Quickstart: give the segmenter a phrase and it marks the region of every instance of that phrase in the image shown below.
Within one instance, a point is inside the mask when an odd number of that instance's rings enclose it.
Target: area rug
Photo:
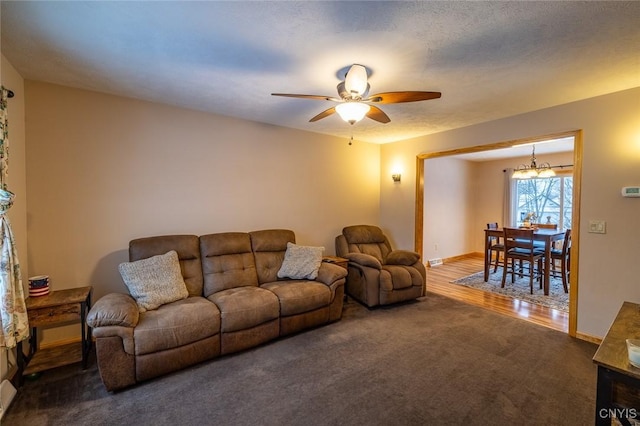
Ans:
[[[415,301],[370,310],[351,299],[346,303],[340,321],[270,342],[241,352],[220,357],[114,393],[107,392],[101,382],[93,351],[86,371],[78,363],[43,372],[39,378],[26,380],[2,421],[2,426],[205,426],[212,425],[235,426],[422,426],[426,425],[471,426],[502,425],[533,426],[549,425],[560,426],[593,425],[597,373],[592,359],[598,345],[570,337],[564,333],[431,293]]]
[[[543,290],[539,288],[539,283],[534,280],[534,294],[530,294],[529,277],[521,278],[516,277],[516,281],[512,285],[510,275],[508,277],[504,288],[501,288],[502,274],[502,269],[500,266],[495,273],[490,273],[488,282],[484,282],[483,271],[475,273],[451,282],[453,283],[511,297],[531,303],[566,312],[568,312],[568,308],[569,294],[564,292],[561,278],[550,277],[550,287],[549,296],[545,296]]]

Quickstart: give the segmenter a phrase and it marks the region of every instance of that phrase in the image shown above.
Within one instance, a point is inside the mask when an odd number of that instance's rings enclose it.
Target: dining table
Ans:
[[[533,239],[536,241],[540,241],[544,242],[544,260],[543,281],[544,295],[549,295],[551,258],[551,250],[554,243],[564,239],[565,231],[557,229],[534,228]],[[504,231],[501,227],[497,229],[485,229],[484,268],[484,281],[487,282],[489,277],[490,261],[490,251],[491,239],[496,237],[500,238],[504,238]]]

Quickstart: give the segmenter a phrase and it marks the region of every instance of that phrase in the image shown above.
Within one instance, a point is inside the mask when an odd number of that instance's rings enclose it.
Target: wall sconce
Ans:
[[[395,173],[397,174],[392,174],[392,178],[394,182],[401,182],[401,174],[399,173]]]

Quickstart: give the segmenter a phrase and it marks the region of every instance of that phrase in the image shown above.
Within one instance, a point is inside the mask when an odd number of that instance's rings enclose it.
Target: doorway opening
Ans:
[[[580,194],[582,170],[582,139],[581,130],[573,131],[471,147],[418,155],[416,165],[415,250],[419,252],[425,260],[429,259],[433,252],[447,250],[443,245],[449,240],[464,239],[467,247],[478,247],[483,237],[482,229],[487,225],[482,222],[489,222],[481,213],[473,212],[471,219],[464,203],[458,204],[454,210],[450,207],[443,211],[437,210],[444,197],[452,197],[459,188],[471,188],[468,193],[475,197],[481,197],[483,193],[492,195],[493,199],[500,199],[499,207],[502,224],[515,225],[508,215],[516,216],[501,198],[506,188],[502,184],[488,188],[481,188],[482,179],[475,177],[453,175],[447,182],[439,181],[437,170],[440,165],[429,160],[445,157],[461,161],[466,157],[493,156],[500,153],[505,157],[521,156],[517,154],[504,155],[504,151],[525,147],[530,150],[532,145],[536,144],[536,153],[542,158],[549,149],[543,147],[547,141],[572,140],[573,146],[572,161],[572,187],[569,195],[572,207],[566,219],[573,229],[580,230]],[[577,320],[578,270],[579,248],[579,232],[574,232],[572,238],[569,300],[568,335],[576,336]],[[435,225],[438,230],[449,229],[454,235],[446,238],[433,231]],[[441,192],[440,197],[426,190],[435,183]],[[447,258],[456,258],[455,254],[441,256]],[[438,217],[446,218],[435,224]],[[553,164],[559,166],[568,166],[568,164]],[[495,207],[491,217],[496,216]],[[554,144],[548,143],[549,148]]]

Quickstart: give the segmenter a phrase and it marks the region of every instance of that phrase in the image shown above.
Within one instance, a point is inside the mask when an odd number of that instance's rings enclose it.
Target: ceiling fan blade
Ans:
[[[363,101],[379,103],[382,104],[399,103],[421,101],[435,99],[442,97],[440,92],[410,91],[401,91],[397,92],[386,92],[373,95]]]
[[[336,112],[335,107],[332,107],[320,113],[309,120],[309,122],[315,122],[319,120],[327,117],[335,113]]]
[[[370,108],[366,115],[368,118],[372,119],[381,123],[386,123],[390,122],[390,119],[387,114],[377,107],[370,104]]]
[[[320,100],[324,100],[340,102],[343,100],[336,98],[328,96],[318,95],[294,94],[276,93],[272,93],[271,95],[276,96],[288,97],[299,98],[309,99]]]

